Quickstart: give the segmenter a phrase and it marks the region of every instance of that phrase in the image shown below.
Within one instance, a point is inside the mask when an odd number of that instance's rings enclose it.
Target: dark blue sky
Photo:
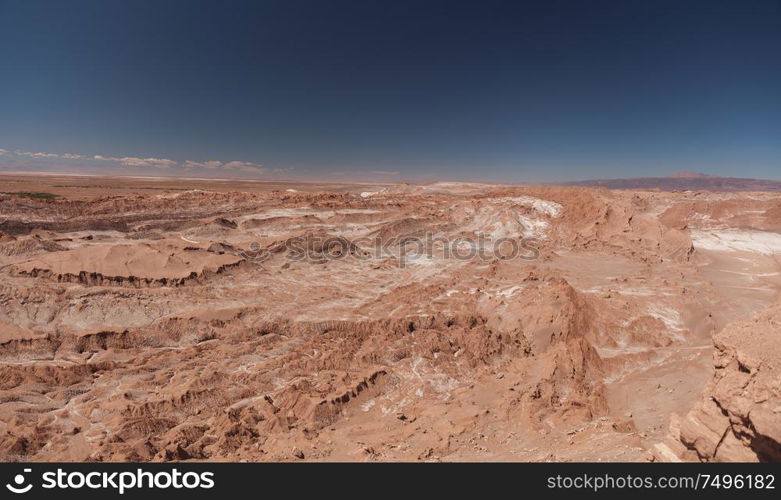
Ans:
[[[724,175],[781,178],[781,1],[541,1],[537,2],[373,1],[82,1],[0,0],[0,168],[163,175],[186,172],[196,175],[398,180],[455,179],[515,182],[664,175],[683,169]]]

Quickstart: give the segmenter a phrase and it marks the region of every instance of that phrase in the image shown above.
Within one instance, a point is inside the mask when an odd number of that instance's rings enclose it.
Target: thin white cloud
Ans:
[[[164,158],[151,158],[129,157],[115,157],[99,155],[94,155],[93,160],[103,161],[116,162],[126,166],[135,167],[146,167],[169,168],[177,166],[178,163],[176,161]]]
[[[187,168],[218,168],[223,166],[223,162],[214,160],[210,161],[200,162],[189,160],[184,162],[183,166]]]
[[[229,161],[212,160],[202,161],[188,160],[181,162],[166,158],[125,156],[127,157],[110,156],[99,154],[87,155],[71,153],[56,153],[34,152],[16,150],[12,152],[0,148],[0,155],[6,155],[30,158],[44,161],[53,159],[78,160],[93,162],[112,163],[135,168],[156,168],[169,169],[173,168],[196,169],[209,169],[213,170],[220,169],[260,173],[269,171],[264,165],[252,162],[235,160]],[[285,169],[274,169],[273,172],[281,172]]]
[[[58,158],[60,155],[53,153],[37,152],[19,151],[15,151],[16,155],[34,158]]]
[[[162,158],[147,158],[129,157],[125,157],[120,159],[123,165],[135,167],[146,167],[169,168],[177,166],[177,162],[173,160]]]
[[[265,171],[266,169],[263,165],[254,163],[234,160],[223,164],[221,168],[229,169],[252,170],[256,170]]]
[[[186,168],[205,168],[214,169],[219,168],[228,169],[251,170],[266,170],[263,165],[249,162],[235,160],[227,162],[223,162],[215,160],[200,162],[188,160],[181,164],[173,160],[162,158],[117,157],[111,157],[99,155],[95,155],[92,159],[103,161],[107,161],[118,162],[126,166],[139,167],[148,167],[169,168],[179,166]]]
[[[400,173],[399,171],[374,170],[370,172],[373,174],[380,175],[396,176],[401,174]]]

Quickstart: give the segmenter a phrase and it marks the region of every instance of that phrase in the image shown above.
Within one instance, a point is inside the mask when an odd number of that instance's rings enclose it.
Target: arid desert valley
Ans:
[[[781,196],[774,192],[623,190],[577,186],[506,186],[461,183],[353,185],[62,176],[4,175],[0,177],[0,454],[2,461],[335,461],[779,461],[781,450]]]

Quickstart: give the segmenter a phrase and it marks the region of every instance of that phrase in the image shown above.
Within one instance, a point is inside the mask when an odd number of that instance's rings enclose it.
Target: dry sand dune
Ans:
[[[59,196],[51,200],[0,194],[0,457],[4,460],[81,461],[268,460],[781,460],[779,396],[781,198],[773,193],[618,191],[590,187],[514,186],[450,183],[427,185],[310,185],[125,179],[8,177],[7,184],[19,191],[45,190]]]

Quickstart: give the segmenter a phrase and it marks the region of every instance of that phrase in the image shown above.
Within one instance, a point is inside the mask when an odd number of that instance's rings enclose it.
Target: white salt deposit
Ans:
[[[772,232],[730,229],[719,229],[715,230],[694,230],[690,232],[695,248],[714,251],[736,252],[740,251],[770,255],[781,253],[781,234]]]

